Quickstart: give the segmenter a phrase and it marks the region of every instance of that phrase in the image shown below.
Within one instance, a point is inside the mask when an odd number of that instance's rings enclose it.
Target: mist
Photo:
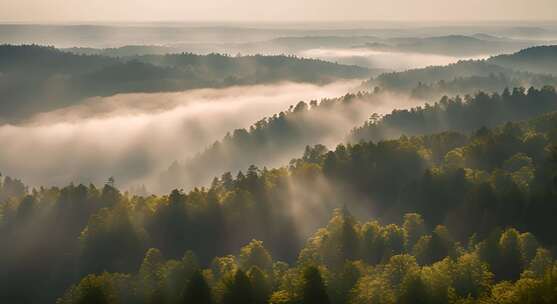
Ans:
[[[301,52],[301,55],[305,57],[316,58],[328,61],[362,66],[370,68],[392,70],[400,71],[409,69],[420,68],[431,66],[445,65],[458,62],[459,60],[480,59],[484,59],[489,57],[489,55],[469,57],[461,57],[433,54],[402,52],[393,52],[379,51],[362,48],[342,49],[312,49]]]
[[[296,83],[234,87],[222,89],[203,89],[172,93],[134,94],[121,94],[105,98],[93,98],[80,105],[37,115],[24,123],[0,126],[0,140],[6,143],[0,156],[0,167],[3,173],[21,178],[30,186],[51,185],[65,185],[71,182],[102,184],[111,176],[115,177],[118,187],[125,189],[145,184],[150,191],[168,190],[168,185],[161,186],[158,179],[161,172],[167,169],[173,160],[184,161],[203,151],[215,141],[223,138],[226,133],[239,128],[246,128],[262,118],[285,110],[299,102],[341,96],[358,85],[360,81],[349,81],[320,86]],[[343,140],[350,129],[364,122],[372,112],[386,113],[395,108],[407,108],[424,102],[400,96],[384,95],[372,103],[354,103],[349,110],[339,113],[322,110],[305,118],[312,127],[319,130],[315,138],[302,144],[325,144],[332,147]],[[251,159],[235,162],[235,168],[218,167],[207,174],[211,176],[223,174],[226,169],[243,170],[243,162],[250,161],[259,165],[286,165],[291,158],[300,156],[304,149],[298,147],[294,149],[284,149],[280,155],[270,155],[263,160]],[[179,185],[185,189],[190,186],[206,184],[206,180],[200,179]]]
[[[373,113],[382,114],[391,112],[394,108],[403,109],[425,103],[424,101],[416,99],[401,94],[380,91],[373,93],[367,93],[348,94],[338,98],[306,101],[270,117],[263,118],[248,129],[236,130],[194,157],[173,163],[161,176],[160,187],[164,193],[176,188],[190,189],[197,186],[208,185],[213,178],[227,172],[234,174],[239,171],[244,171],[252,165],[261,168],[273,168],[286,166],[293,159],[302,156],[307,146],[320,145],[333,150],[339,143],[345,142],[347,134],[355,127],[363,124]]]
[[[171,160],[185,158],[203,150],[209,143],[221,138],[230,130],[247,127],[262,117],[281,111],[301,100],[317,99],[342,95],[360,82],[338,82],[329,85],[321,86],[306,84],[285,83],[276,85],[262,85],[216,89],[203,89],[172,93],[142,94],[122,94],[104,98],[93,98],[80,105],[39,115],[21,124],[0,125],[0,140],[5,143],[0,158],[0,167],[3,173],[22,178],[30,185],[64,185],[70,182],[101,184],[113,175],[121,188],[138,183],[147,183],[153,174],[169,164]]]

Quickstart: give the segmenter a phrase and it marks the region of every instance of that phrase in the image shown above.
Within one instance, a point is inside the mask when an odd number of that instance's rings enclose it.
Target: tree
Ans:
[[[250,243],[242,248],[239,257],[239,262],[241,269],[248,270],[252,267],[257,267],[265,271],[271,271],[273,262],[271,256],[268,251],[264,247],[262,241],[252,240]]]
[[[396,255],[403,253],[404,249],[404,230],[400,227],[394,224],[390,224],[385,226],[382,231],[385,243],[386,250],[385,255],[383,258],[384,260],[388,260],[391,256]]]
[[[451,237],[446,227],[441,225],[438,225],[433,232],[430,243],[431,249],[430,253],[431,257],[431,262],[439,261],[446,257],[455,253],[454,248],[454,242]]]
[[[118,274],[110,274],[105,272],[99,275],[88,275],[82,279],[77,285],[71,287],[57,302],[59,304],[113,304],[131,302],[135,302],[139,299],[135,299],[131,294],[130,282],[132,278],[128,275]]]
[[[400,294],[397,303],[406,304],[418,304],[422,303],[425,304],[429,303],[427,286],[423,280],[419,271],[411,271],[405,275],[400,288]]]
[[[110,284],[101,276],[89,275],[83,279],[76,288],[74,292],[77,295],[72,299],[68,299],[67,303],[84,304],[107,304],[114,303],[114,299],[110,297],[112,297]]]
[[[213,304],[211,290],[200,270],[195,271],[186,285],[183,295],[183,304]]]
[[[330,302],[329,298],[326,291],[326,288],[318,268],[314,266],[308,266],[303,273],[303,284],[301,294],[302,304],[329,304]]]
[[[330,297],[333,303],[347,303],[350,297],[350,294],[352,290],[361,276],[360,270],[357,266],[358,262],[346,261],[343,270],[339,273],[337,273],[330,279],[328,287],[330,292]]]
[[[405,233],[405,246],[408,252],[410,251],[419,239],[424,235],[426,231],[424,221],[420,215],[415,213],[404,214],[404,222],[403,226]]]
[[[383,277],[386,282],[395,289],[399,288],[407,274],[414,271],[418,271],[419,268],[414,257],[410,255],[404,254],[396,255],[391,257],[386,265],[383,273]]]
[[[412,255],[416,257],[417,262],[421,265],[426,265],[434,263],[432,252],[432,247],[431,243],[432,237],[429,235],[424,235],[418,240],[411,251]]]
[[[380,262],[384,254],[385,248],[385,244],[383,236],[381,232],[382,227],[380,226],[378,222],[374,221],[375,222],[369,222],[364,224],[361,230],[362,232],[362,244],[361,248],[362,252],[362,258],[368,263],[374,265]]]
[[[358,249],[358,236],[355,229],[355,221],[353,217],[346,206],[342,210],[342,223],[340,239],[340,247],[342,262],[346,260],[351,260],[355,259]]]
[[[543,277],[547,271],[551,270],[553,263],[553,259],[550,252],[547,250],[540,247],[537,251],[535,256],[532,260],[528,268],[528,270],[533,276],[538,277]]]
[[[539,247],[539,244],[534,235],[528,232],[520,234],[520,239],[519,239],[522,257],[523,262],[525,267],[530,263],[535,256]]]
[[[254,304],[264,304],[268,303],[269,298],[271,294],[272,289],[268,278],[257,266],[253,266],[248,272],[248,276],[250,280],[253,292]]]
[[[163,301],[163,282],[164,272],[163,265],[164,262],[161,251],[155,248],[150,248],[147,252],[139,270],[141,289],[144,298],[146,299],[147,303],[151,303],[155,304]]]
[[[518,279],[523,269],[523,264],[519,235],[518,231],[514,229],[507,229],[501,236],[499,243],[501,255],[500,266],[495,272],[499,279],[504,280],[514,280]]]
[[[489,270],[486,263],[482,262],[477,255],[469,253],[459,257],[454,266],[453,275],[453,287],[456,294],[463,298],[470,297],[477,299],[482,295],[484,295],[488,292],[493,280],[493,275]]]
[[[110,271],[127,273],[138,267],[145,252],[144,239],[145,237],[143,233],[132,221],[127,207],[121,204],[111,209],[104,208],[93,214],[89,219],[87,226],[83,230],[79,238],[81,248],[80,265],[80,269],[83,274],[94,273],[100,273],[104,271]],[[118,244],[111,246],[106,244]]]
[[[225,283],[225,288],[224,293],[222,299],[222,304],[254,304],[254,299],[253,292],[250,280],[242,270],[238,269],[235,273],[233,277],[228,279]]]
[[[383,280],[372,275],[368,275],[360,279],[357,284],[355,288],[349,303],[352,304],[367,304],[371,303],[378,304],[391,304],[396,303],[396,295],[394,290]]]

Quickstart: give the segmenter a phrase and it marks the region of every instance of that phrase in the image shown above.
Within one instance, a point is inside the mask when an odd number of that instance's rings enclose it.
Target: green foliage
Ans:
[[[218,54],[198,55],[190,53],[123,57],[111,57],[95,55],[79,55],[61,51],[52,47],[45,47],[34,45],[0,45],[0,69],[2,73],[0,80],[0,93],[8,102],[3,103],[3,111],[0,115],[2,119],[23,118],[30,115],[74,104],[87,97],[113,95],[117,93],[177,91],[196,88],[219,87],[286,81],[320,83],[325,83],[340,79],[355,79],[369,76],[369,71],[365,68],[336,64],[318,60],[297,58],[292,56],[264,56],[260,55],[233,57]],[[53,87],[61,89],[53,91]]]
[[[263,246],[263,242],[256,240],[252,240],[250,243],[242,248],[239,257],[239,264],[242,269],[249,269],[253,266],[266,271],[271,271],[273,262],[271,256],[267,250]]]
[[[359,92],[354,94],[350,93],[338,98],[326,98],[319,101],[313,100],[308,103],[302,101],[286,110],[260,120],[256,122],[248,128],[233,130],[220,140],[213,143],[202,152],[183,162],[173,162],[161,176],[161,184],[170,189],[174,187],[189,187],[190,185],[207,184],[216,176],[228,171],[243,170],[254,164],[267,163],[273,159],[282,161],[305,149],[304,155],[297,162],[303,162],[304,166],[299,166],[294,174],[311,174],[328,150],[324,145],[318,144],[313,147],[308,146],[308,143],[317,142],[330,139],[331,134],[339,134],[339,127],[320,118],[331,115],[351,121],[358,117],[362,117],[362,109],[381,102],[385,97],[380,93]],[[227,175],[223,184],[231,185],[230,181],[231,175]],[[251,190],[249,183],[244,185],[245,190]]]
[[[260,270],[257,266],[253,266],[248,272],[248,276],[250,280],[252,286],[254,302],[256,304],[263,304],[268,303],[269,298],[272,291],[270,281],[267,275]]]
[[[366,83],[366,87],[379,87],[393,91],[401,91],[423,99],[436,98],[446,95],[450,96],[474,94],[479,91],[491,92],[500,91],[506,88],[519,86],[525,83],[538,87],[546,85],[555,85],[557,81],[555,77],[556,71],[555,61],[557,46],[538,46],[521,50],[513,54],[494,56],[485,60],[466,60],[444,66],[435,66],[399,72],[384,73]],[[460,51],[468,46],[469,42],[464,46],[457,47]],[[425,47],[431,46],[434,42],[428,42]],[[459,45],[453,41],[448,44]],[[451,37],[458,40],[457,37]]]
[[[403,227],[405,231],[405,239],[404,243],[407,250],[410,250],[426,232],[426,228],[424,222],[422,218],[419,214],[404,214],[404,222]]]
[[[202,273],[198,270],[193,273],[186,286],[184,291],[182,303],[187,304],[195,303],[198,304],[211,304],[213,303],[210,286],[207,283]]]
[[[318,259],[307,261],[301,253],[298,265],[291,267],[281,262],[275,263],[271,275],[252,265],[247,274],[236,266],[236,260],[244,260],[251,249],[261,248],[261,242],[253,240],[237,256],[216,257],[212,270],[201,271],[197,266],[191,253],[187,253],[180,262],[170,260],[165,262],[159,250],[153,248],[148,250],[136,276],[104,273],[100,275],[88,275],[59,298],[58,303],[133,303],[139,299],[146,303],[180,302],[185,303],[279,303],[283,304],[316,303],[530,303],[551,303],[556,296],[555,292],[557,269],[549,252],[539,246],[528,267],[521,273],[519,278],[508,278],[516,271],[511,267],[523,267],[512,263],[524,257],[525,249],[538,243],[529,233],[520,233],[514,229],[506,230],[465,249],[446,250],[452,246],[447,228],[439,226],[429,235],[423,235],[414,247],[414,253],[424,240],[431,240],[435,234],[442,244],[443,252],[451,253],[437,261],[431,260],[420,266],[414,256],[407,253],[393,255],[376,265],[370,265],[362,261],[351,261],[347,258],[342,268],[328,268]],[[351,224],[362,240],[368,239],[361,232],[401,229],[408,236],[406,229],[392,224],[382,227],[374,221],[363,225],[351,218]],[[328,229],[341,231],[348,213],[337,209],[327,228],[316,234],[323,238]],[[183,287],[177,301],[169,292],[168,286],[174,284],[181,282]],[[420,218],[419,214],[409,214],[404,217],[406,224]],[[190,274],[179,276],[171,274],[180,269]],[[488,258],[497,256],[488,263],[482,257]],[[310,242],[307,246],[316,246]]]
[[[234,275],[225,282],[225,289],[222,298],[222,304],[253,304],[255,300],[250,280],[242,270],[237,270]]]
[[[340,145],[329,152],[321,146],[309,147],[301,158],[292,161],[288,167],[273,169],[250,167],[245,173],[221,175],[207,188],[195,188],[188,192],[176,190],[164,196],[136,197],[120,191],[110,184],[98,190],[95,186],[74,185],[29,190],[24,186],[0,203],[0,238],[6,245],[0,253],[0,301],[8,303],[65,301],[71,303],[78,301],[80,292],[98,301],[117,301],[121,303],[180,302],[194,273],[201,271],[215,302],[298,303],[303,299],[306,267],[311,264],[318,269],[321,283],[313,276],[311,290],[323,290],[331,303],[409,302],[411,298],[428,303],[488,302],[498,298],[521,299],[532,290],[551,300],[553,279],[546,277],[555,263],[548,249],[557,245],[555,214],[557,164],[555,150],[557,114],[550,113],[528,121],[507,124],[491,129],[483,128],[469,135],[450,132],[385,141]],[[447,155],[457,153],[459,161],[449,161]],[[332,213],[329,223],[319,215]],[[2,185],[19,184],[4,178]],[[86,291],[77,291],[81,280]],[[373,220],[359,222],[369,215]],[[357,218],[348,210],[357,211]],[[313,232],[304,244],[303,239]]]
[[[473,96],[466,96],[464,100],[459,96],[452,98],[444,97],[433,105],[427,104],[423,107],[419,107],[408,110],[395,110],[378,120],[374,119],[353,130],[350,141],[356,142],[362,140],[372,140],[376,141],[395,138],[405,135],[407,136],[429,134],[448,130],[464,132],[471,132],[482,127],[492,127],[510,121],[516,121],[531,118],[544,113],[557,110],[557,103],[555,103],[556,93],[554,87],[544,86],[540,89],[530,88],[527,92],[522,88],[515,88],[511,93],[507,88],[500,94],[496,93],[489,95],[481,91]],[[454,166],[462,166],[462,158],[460,154],[462,151],[457,150],[445,156],[448,164]]]
[[[159,303],[164,300],[162,292],[164,283],[163,279],[164,273],[163,265],[164,261],[161,252],[157,249],[151,248],[146,253],[142,263],[139,269],[140,284],[139,289],[147,303]]]
[[[306,304],[330,304],[329,296],[327,294],[326,288],[318,268],[313,266],[308,266],[303,272],[303,284],[301,294],[301,303]]]
[[[506,280],[516,280],[519,276],[522,271],[524,263],[522,258],[519,234],[515,229],[508,229],[502,234],[499,242],[500,252],[500,270],[498,273],[501,279]]]
[[[493,291],[488,303],[515,304],[521,303],[532,304],[544,304],[555,303],[557,300],[557,294],[555,291],[557,287],[557,267],[553,265],[542,278],[522,278],[514,283],[504,282],[493,287]]]
[[[99,275],[89,275],[83,278],[77,285],[70,288],[57,302],[59,304],[103,304],[124,303],[134,299],[130,293],[131,287],[129,284],[130,276],[126,275],[104,273]]]

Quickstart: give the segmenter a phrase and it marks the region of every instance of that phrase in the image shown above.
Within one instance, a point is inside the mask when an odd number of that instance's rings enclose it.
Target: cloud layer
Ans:
[[[123,94],[105,98],[94,98],[81,105],[42,114],[23,124],[0,126],[0,142],[4,143],[0,157],[0,172],[21,178],[31,185],[63,185],[70,182],[101,183],[113,175],[122,187],[148,182],[172,161],[186,158],[205,149],[212,142],[223,137],[227,132],[237,128],[245,128],[263,117],[282,111],[302,100],[318,99],[343,95],[359,82],[339,82],[324,86],[289,83],[228,88],[224,89],[204,89],[173,93],[143,94]]]

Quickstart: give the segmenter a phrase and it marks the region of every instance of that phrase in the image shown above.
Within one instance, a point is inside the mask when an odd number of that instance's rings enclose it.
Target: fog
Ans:
[[[416,68],[421,68],[434,65],[445,65],[463,60],[472,59],[484,59],[490,55],[470,57],[460,57],[420,53],[398,52],[393,52],[379,51],[361,48],[353,48],[351,49],[312,49],[301,52],[301,56],[314,58],[346,64],[358,65],[378,69],[399,70],[404,70]]]
[[[192,158],[184,159],[172,164],[161,176],[160,187],[164,193],[176,188],[190,189],[196,186],[208,185],[214,177],[227,172],[235,173],[240,170],[245,171],[251,165],[255,165],[260,168],[266,167],[271,168],[281,167],[288,164],[291,159],[301,157],[306,146],[320,144],[332,149],[340,143],[345,142],[349,133],[354,127],[362,125],[369,118],[372,113],[383,114],[390,112],[395,108],[402,109],[425,103],[404,95],[385,92],[378,92],[373,94],[364,94],[348,95],[340,98],[324,100],[320,103],[316,102],[310,107],[301,104],[274,118],[258,123],[259,127],[248,133],[240,132],[222,141]]]
[[[359,81],[335,83],[323,86],[293,83],[185,91],[176,93],[136,94],[122,94],[111,97],[90,99],[83,104],[39,115],[22,124],[0,126],[0,140],[5,143],[0,154],[0,166],[2,173],[21,178],[30,186],[49,185],[65,185],[71,182],[101,184],[111,176],[115,177],[117,186],[124,189],[145,184],[148,190],[157,191],[159,174],[175,160],[184,160],[206,149],[208,145],[221,138],[228,132],[238,128],[245,128],[262,118],[280,112],[301,101],[341,96],[358,85]],[[343,140],[348,130],[365,120],[372,112],[386,113],[395,108],[406,108],[421,102],[408,99],[386,97],[381,101],[364,108],[353,109],[351,113],[358,112],[356,116],[337,117],[332,113],[319,113],[320,121],[318,125],[327,126],[317,140],[306,144],[326,143],[332,145]],[[298,157],[302,151],[295,150],[275,161],[287,162],[289,157]],[[217,170],[214,174],[222,174],[224,170]]]
[[[227,131],[248,126],[263,117],[285,109],[301,100],[317,99],[343,95],[360,82],[339,82],[324,86],[290,83],[219,89],[204,89],[173,93],[143,94],[123,94],[105,98],[94,98],[81,105],[42,114],[22,124],[16,125],[4,125],[0,127],[0,140],[5,143],[0,154],[0,167],[3,173],[22,178],[30,185],[64,185],[70,182],[101,183],[113,175],[120,187],[147,182],[152,174],[167,166],[172,160],[185,158],[204,149],[208,144],[223,137]]]

